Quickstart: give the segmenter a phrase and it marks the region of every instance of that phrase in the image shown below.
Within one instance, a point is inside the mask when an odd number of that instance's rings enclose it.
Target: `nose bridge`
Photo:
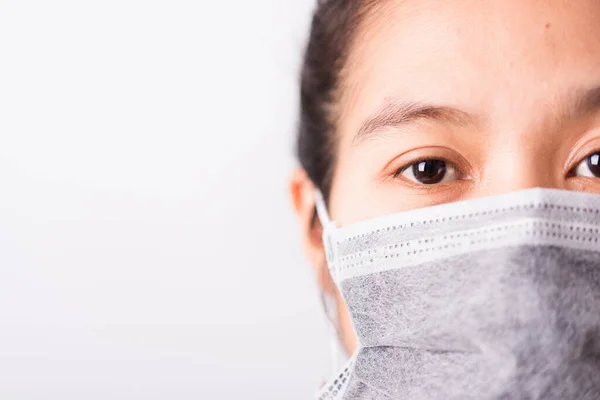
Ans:
[[[563,189],[565,180],[561,178],[561,166],[557,164],[555,157],[544,148],[544,142],[523,136],[523,140],[505,141],[501,147],[496,147],[488,157],[481,176],[480,189],[480,196],[486,196],[506,193],[514,191],[537,187]]]

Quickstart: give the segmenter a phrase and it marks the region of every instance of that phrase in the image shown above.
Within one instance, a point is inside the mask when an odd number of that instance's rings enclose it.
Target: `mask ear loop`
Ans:
[[[325,313],[330,326],[331,333],[330,344],[332,375],[336,375],[347,361],[348,355],[341,342],[341,334],[338,321],[338,309],[336,301],[333,295],[322,294],[322,301],[325,309]],[[335,282],[334,269],[333,249],[331,241],[332,230],[336,227],[329,215],[326,204],[321,191],[317,189],[315,193],[315,205],[318,217],[323,228],[323,242],[329,271]]]
[[[325,232],[326,229],[335,225],[331,220],[327,210],[327,207],[323,196],[320,190],[316,188],[315,195],[315,203],[317,214]]]
[[[315,192],[315,205],[317,212],[317,214],[323,228],[323,233],[322,238],[327,262],[332,278],[336,282],[334,249],[332,241],[332,237],[336,227],[334,222],[331,219],[327,211],[327,207],[322,194],[318,188]]]

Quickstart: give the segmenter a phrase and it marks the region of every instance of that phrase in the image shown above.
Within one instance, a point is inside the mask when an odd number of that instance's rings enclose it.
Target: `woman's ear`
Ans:
[[[314,270],[321,290],[326,293],[331,294],[335,293],[335,286],[329,273],[322,238],[322,226],[316,214],[315,203],[315,187],[303,168],[297,168],[293,173],[290,179],[290,193],[294,208],[299,219],[305,254],[307,258]]]

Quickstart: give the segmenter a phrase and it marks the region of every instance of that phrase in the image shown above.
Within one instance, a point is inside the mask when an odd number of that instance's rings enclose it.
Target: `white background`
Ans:
[[[314,0],[156,1],[107,0],[99,1],[18,1],[0,1],[0,399],[310,399],[328,367],[327,336],[313,277],[304,260],[287,190],[287,177],[294,166],[293,145],[297,116],[297,76]]]

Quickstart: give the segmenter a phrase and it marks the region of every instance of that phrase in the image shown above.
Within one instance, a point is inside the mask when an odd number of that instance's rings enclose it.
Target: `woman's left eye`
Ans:
[[[590,177],[600,177],[600,152],[596,152],[588,156],[577,165],[573,171],[573,175],[577,176]]]
[[[440,159],[426,159],[414,163],[399,169],[395,175],[395,177],[402,176],[406,179],[419,184],[430,185],[451,181],[459,179],[459,174],[456,168],[452,164]]]

